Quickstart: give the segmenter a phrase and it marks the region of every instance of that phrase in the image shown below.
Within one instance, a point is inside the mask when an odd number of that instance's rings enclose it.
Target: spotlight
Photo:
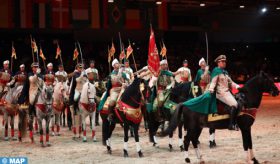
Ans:
[[[276,7],[276,10],[280,10],[280,7]]]
[[[108,3],[114,3],[114,0],[108,0]]]
[[[267,12],[267,8],[265,7],[264,6],[261,10],[262,13],[266,13]]]
[[[200,7],[204,7],[205,5],[205,3],[200,3]]]
[[[163,3],[160,1],[156,1],[157,6],[158,5],[161,5]]]
[[[246,7],[244,5],[240,5],[240,6],[238,7],[242,9]]]

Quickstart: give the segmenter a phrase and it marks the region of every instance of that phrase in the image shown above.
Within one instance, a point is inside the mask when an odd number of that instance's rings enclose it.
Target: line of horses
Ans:
[[[191,111],[181,104],[190,99],[201,95],[201,89],[190,82],[177,85],[167,93],[169,95],[164,103],[164,107],[154,110],[150,108],[156,95],[155,88],[150,88],[145,80],[136,77],[134,81],[128,86],[123,88],[117,104],[114,110],[112,119],[108,119],[108,102],[105,102],[101,109],[98,109],[99,103],[105,95],[109,93],[106,89],[105,82],[97,82],[93,84],[89,82],[85,82],[83,86],[79,102],[79,110],[77,115],[71,115],[71,119],[67,122],[69,126],[72,126],[74,138],[76,135],[76,126],[78,126],[80,137],[83,130],[83,141],[87,142],[86,131],[86,119],[89,115],[91,121],[90,125],[92,134],[92,140],[96,142],[96,134],[95,115],[98,110],[102,119],[102,141],[110,155],[112,152],[112,145],[111,138],[116,124],[121,124],[124,130],[124,142],[123,153],[124,157],[129,157],[128,148],[129,128],[133,133],[136,144],[136,149],[139,157],[143,157],[143,153],[140,144],[138,131],[143,117],[145,128],[149,130],[149,138],[155,148],[158,146],[157,137],[158,128],[166,121],[170,122],[168,126],[159,136],[169,136],[169,150],[173,151],[172,139],[174,130],[178,127],[179,146],[181,151],[185,151],[185,162],[189,163],[188,148],[191,140],[195,149],[197,157],[202,163],[203,161],[198,146],[199,142],[198,140],[203,127],[209,127],[213,133],[213,129],[227,129],[228,122],[228,118],[210,122],[207,115]],[[266,73],[261,72],[246,83],[242,91],[237,94],[236,97],[242,109],[238,115],[237,122],[241,130],[244,150],[248,153],[247,162],[259,163],[254,156],[252,148],[251,127],[255,119],[256,110],[260,104],[263,92],[269,92],[273,96],[277,96],[280,92]],[[36,109],[36,116],[39,124],[40,140],[41,145],[44,146],[42,121],[46,120],[46,145],[50,147],[49,134],[49,125],[51,122],[52,135],[60,135],[59,131],[61,122],[60,117],[62,113],[68,106],[68,93],[69,89],[66,83],[60,82],[53,87],[44,85],[40,90],[40,94],[35,105]],[[11,133],[12,140],[16,140],[14,133],[14,118],[18,112],[19,118],[19,125],[18,123],[19,132],[18,137],[20,142],[26,133],[27,117],[27,110],[18,106],[17,100],[22,88],[17,87],[9,90],[3,98],[0,108],[4,115],[3,124],[5,128],[4,140],[8,140],[8,117],[10,117]],[[71,120],[75,119],[77,116],[79,121],[73,124]],[[187,132],[183,140],[183,127]],[[213,147],[213,140],[213,136],[209,147]],[[57,127],[57,132],[53,131],[55,126]]]

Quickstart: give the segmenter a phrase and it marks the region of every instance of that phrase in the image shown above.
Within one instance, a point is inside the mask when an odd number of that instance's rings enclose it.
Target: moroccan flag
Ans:
[[[165,57],[167,53],[167,50],[165,44],[163,42],[163,46],[161,50],[160,55],[163,57]]]
[[[157,77],[159,75],[160,67],[160,61],[157,47],[156,46],[155,38],[154,33],[152,27],[151,30],[149,42],[148,60],[148,68],[153,74],[153,75]]]
[[[33,50],[33,51],[35,54],[38,50],[35,40],[31,38],[31,46]]]
[[[79,53],[77,48],[74,49],[73,57],[73,61],[75,61],[78,57]]]
[[[124,48],[123,44],[122,46],[120,56],[119,57],[121,62],[125,57],[126,55],[125,56]]]
[[[11,57],[15,59],[17,59],[16,52],[14,46],[12,44],[12,53]]]
[[[46,58],[43,53],[42,48],[40,48],[40,53],[39,54],[42,59],[42,60],[46,60]]]
[[[131,53],[132,55],[133,50],[130,44],[129,45],[127,48],[126,55],[126,59],[128,59],[130,55]]]
[[[61,50],[58,44],[57,43],[56,56],[55,58],[58,59],[58,58],[61,54]]]

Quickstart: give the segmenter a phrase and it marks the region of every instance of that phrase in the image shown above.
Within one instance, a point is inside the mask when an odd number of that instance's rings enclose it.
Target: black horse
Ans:
[[[187,83],[178,84],[172,89],[164,104],[165,104],[161,109],[157,109],[157,111],[153,112],[154,111],[148,112],[147,111],[148,118],[149,136],[150,140],[153,144],[153,146],[157,146],[156,134],[158,129],[160,125],[166,121],[170,121],[175,110],[177,105],[178,104],[187,100],[195,97],[201,95],[202,92],[200,87],[194,86],[194,82],[185,82]],[[179,146],[182,152],[184,150],[183,146],[183,142],[182,138],[183,134],[182,130],[183,124],[179,122],[178,126],[178,130],[179,134],[178,133],[179,141]],[[146,86],[146,90],[143,91],[148,92],[150,92],[150,94],[145,94],[144,92],[144,95],[149,95],[147,96],[146,97],[146,103],[151,103],[152,105],[153,98],[150,97],[154,97],[156,96],[152,94],[151,88],[150,90],[148,86]],[[168,134],[169,136],[169,150],[172,151],[173,149],[172,143],[173,131]],[[198,88],[195,91],[194,88]]]
[[[273,97],[279,95],[279,91],[271,78],[269,78],[267,74],[262,72],[248,81],[240,91],[237,96],[237,102],[244,102],[243,107],[236,120],[238,125],[241,130],[243,142],[243,146],[244,150],[248,153],[247,158],[248,162],[252,162],[255,164],[259,163],[257,159],[254,157],[252,147],[251,127],[254,123],[255,117],[256,112],[260,105],[262,98],[263,93],[266,92],[270,93]],[[209,115],[202,114],[191,110],[181,104],[177,108],[170,124],[168,128],[163,132],[163,137],[169,134],[175,130],[183,114],[184,125],[187,130],[187,134],[184,138],[185,160],[188,164],[190,161],[188,154],[188,148],[191,140],[196,152],[197,158],[201,161],[201,156],[198,148],[197,143],[199,137],[203,126],[216,129],[227,129],[229,122],[229,118],[211,122],[207,120]]]
[[[139,136],[138,132],[140,123],[141,123],[142,117],[142,113],[141,109],[142,105],[142,94],[140,90],[140,87],[141,79],[136,77],[132,83],[125,90],[121,96],[120,100],[118,101],[118,105],[119,107],[114,109],[112,120],[108,121],[108,113],[104,112],[104,107],[100,112],[103,122],[102,129],[103,141],[106,141],[107,150],[110,155],[112,151],[111,148],[111,141],[110,139],[113,131],[116,125],[116,123],[120,123],[123,124],[124,132],[124,147],[123,151],[124,153],[124,157],[128,157],[128,147],[127,143],[129,138],[128,134],[130,126],[131,127],[132,127],[134,132],[134,136],[136,144],[137,154],[138,152],[139,157],[143,157],[143,155],[139,141]]]

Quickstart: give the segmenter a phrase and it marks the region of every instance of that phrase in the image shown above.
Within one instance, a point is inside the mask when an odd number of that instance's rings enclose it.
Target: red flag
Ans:
[[[54,58],[58,59],[58,58],[61,54],[61,50],[58,44],[57,46],[56,53],[56,57]]]
[[[132,55],[133,50],[130,44],[129,45],[127,48],[126,57],[128,59],[130,55],[131,53]]]
[[[43,53],[42,49],[41,47],[40,52],[39,54],[42,59],[42,60],[46,60],[46,58]]]
[[[14,46],[12,44],[12,53],[11,57],[15,59],[17,59],[16,52]]]
[[[160,67],[160,61],[157,47],[156,46],[155,38],[154,33],[152,27],[151,30],[149,43],[148,60],[148,68],[153,74],[153,75],[157,77],[159,75]]]
[[[122,60],[126,57],[124,50],[124,46],[122,44],[122,49],[119,57],[121,61]]]
[[[74,50],[73,57],[73,61],[77,59],[79,54],[78,49],[76,47]]]

